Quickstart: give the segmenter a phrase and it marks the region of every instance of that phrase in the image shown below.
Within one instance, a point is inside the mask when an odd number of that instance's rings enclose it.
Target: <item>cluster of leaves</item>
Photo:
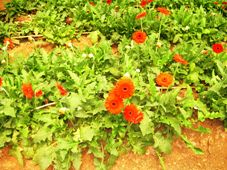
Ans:
[[[144,153],[147,146],[154,146],[158,152],[169,153],[174,136],[180,136],[189,147],[199,154],[203,152],[193,144],[181,133],[181,126],[203,132],[208,130],[201,127],[193,129],[193,121],[218,118],[226,121],[227,97],[226,91],[227,85],[227,57],[226,53],[214,54],[211,48],[212,43],[226,40],[227,21],[223,17],[225,13],[214,6],[213,2],[183,0],[169,1],[155,1],[146,7],[147,15],[143,20],[135,20],[135,16],[140,12],[146,10],[139,7],[140,0],[123,1],[117,0],[110,5],[100,2],[93,6],[84,1],[57,0],[47,1],[42,0],[26,1],[13,0],[7,7],[0,22],[1,38],[13,36],[32,34],[43,34],[48,40],[58,44],[62,44],[75,37],[75,33],[91,32],[89,35],[94,45],[83,50],[73,47],[67,48],[60,46],[56,48],[50,53],[38,49],[26,59],[22,56],[14,56],[13,60],[4,49],[0,58],[0,75],[3,79],[3,83],[0,89],[0,148],[8,144],[13,146],[12,152],[23,164],[23,156],[34,159],[45,170],[52,163],[56,169],[68,169],[72,165],[78,169],[81,163],[81,152],[86,149],[95,156],[95,164],[100,169],[106,169],[124,151],[130,149],[138,153]],[[136,88],[136,94],[126,102],[135,103],[144,114],[144,118],[140,124],[132,125],[125,121],[122,115],[113,115],[107,112],[103,105],[109,90],[113,88],[113,83],[126,74],[130,74]],[[176,88],[164,88],[156,86],[155,78],[161,72],[171,72],[175,79],[174,84]],[[28,82],[33,85],[34,90],[41,89],[44,93],[42,97],[30,100],[26,99],[21,90],[22,84]],[[131,40],[132,33],[142,27],[148,36],[145,42],[139,45]],[[33,21],[21,23],[14,22],[16,17],[24,13],[32,14]],[[171,12],[170,16],[163,16],[156,11],[157,6],[168,6]],[[70,94],[62,97],[56,87],[56,82],[61,82]],[[173,61],[173,55],[180,53],[189,64],[183,65]],[[118,52],[117,56],[112,53],[111,47],[112,43],[118,43]],[[65,21],[66,17],[72,17],[72,23],[66,25]],[[39,107],[45,105],[45,101],[50,101],[51,107]],[[169,47],[174,44],[178,43],[172,52]],[[197,99],[194,95],[195,91],[199,92]],[[161,42],[161,46],[156,46],[157,42]],[[198,117],[193,116],[194,112]]]

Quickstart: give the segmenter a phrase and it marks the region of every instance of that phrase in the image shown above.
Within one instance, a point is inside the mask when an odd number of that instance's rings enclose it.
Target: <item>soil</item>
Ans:
[[[222,121],[217,120],[207,120],[202,123],[197,123],[196,126],[201,125],[205,127],[210,128],[211,132],[210,134],[203,134],[187,129],[183,129],[183,133],[198,147],[204,151],[204,155],[197,155],[193,153],[191,149],[187,148],[183,141],[180,139],[175,139],[173,143],[173,149],[171,153],[167,155],[163,155],[165,161],[166,169],[169,170],[223,170],[227,169],[227,134],[224,130]],[[135,154],[130,152],[120,156],[111,170],[161,170],[161,166],[158,158],[153,148],[149,147],[147,150],[146,154],[142,155]],[[39,166],[35,164],[32,160],[24,160],[24,167],[21,167],[18,162],[15,158],[9,155],[9,147],[6,147],[0,150],[0,170],[39,170]],[[51,52],[55,45],[41,41],[37,42],[29,42],[21,43],[14,49],[9,51],[10,57],[20,54],[26,57],[32,52],[35,48],[40,47],[44,49],[48,52]],[[93,156],[84,152],[83,155],[82,160],[81,170],[94,170],[95,168],[93,161]],[[82,48],[86,45],[91,47],[92,43],[87,37],[82,37],[80,40],[71,40],[72,45]],[[112,45],[112,50],[114,54],[118,53],[116,45]],[[4,0],[0,0],[0,10],[4,9],[3,2],[5,2]],[[51,166],[47,169],[50,170],[54,168]]]

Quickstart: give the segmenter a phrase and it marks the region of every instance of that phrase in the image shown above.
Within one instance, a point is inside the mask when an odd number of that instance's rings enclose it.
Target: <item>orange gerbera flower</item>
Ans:
[[[3,82],[3,78],[0,77],[0,88],[2,86]]]
[[[161,73],[157,76],[156,81],[157,85],[166,87],[170,86],[173,82],[173,78],[172,75],[171,75],[167,73]]]
[[[147,1],[145,0],[141,0],[141,4],[140,2],[141,7],[145,7],[147,5]]]
[[[180,54],[175,54],[173,58],[174,61],[180,63],[184,65],[187,65],[188,64],[188,60],[187,62]]]
[[[111,93],[110,93],[105,102],[105,106],[108,111],[113,114],[117,114],[121,113],[122,110],[124,106],[123,101],[121,98]]]
[[[36,97],[41,97],[43,94],[42,90],[38,90],[35,94]]]
[[[132,34],[132,38],[136,43],[141,44],[139,43],[144,43],[146,39],[147,36],[145,32],[141,31],[137,31]]]
[[[215,53],[219,53],[223,52],[224,48],[223,48],[222,44],[217,43],[215,44],[214,45],[213,43],[212,48]]]
[[[32,99],[34,95],[34,90],[33,92],[32,85],[29,83],[25,84],[24,85],[23,83],[22,88],[23,93],[27,99]]]
[[[136,124],[140,123],[143,119],[143,114],[144,113],[140,112],[139,111],[134,104],[129,104],[131,105],[127,105],[124,110],[124,118],[129,122]]]
[[[133,94],[135,90],[135,88],[133,82],[130,78],[126,77],[124,77],[120,79],[116,84],[114,90],[113,88],[113,93],[123,99],[130,98]]]
[[[61,84],[57,83],[56,85],[58,89],[62,96],[64,96],[68,94],[68,92]]]
[[[141,0],[141,4],[140,2],[141,7],[144,7],[149,3],[153,2],[153,0]]]
[[[147,15],[146,11],[139,13],[136,17],[136,19],[140,19],[146,16]]]
[[[163,7],[158,7],[157,10],[161,13],[165,15],[170,15],[170,11],[167,9]]]
[[[6,38],[3,40],[5,47],[8,43],[8,48],[11,49],[15,48],[14,47],[14,44],[12,40],[13,39],[7,38]]]

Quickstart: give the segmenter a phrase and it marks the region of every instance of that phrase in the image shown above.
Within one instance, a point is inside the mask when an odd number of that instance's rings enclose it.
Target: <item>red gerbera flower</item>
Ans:
[[[157,76],[156,81],[157,85],[166,87],[170,86],[173,82],[173,78],[172,75],[171,75],[167,73],[161,73]]]
[[[34,90],[33,92],[32,85],[29,83],[25,84],[24,85],[23,83],[22,88],[23,93],[27,99],[32,99],[34,95]]]
[[[170,11],[167,9],[163,7],[158,7],[157,10],[161,13],[165,15],[170,15]]]
[[[173,58],[174,61],[180,63],[184,65],[187,65],[188,64],[188,60],[187,62],[180,54],[175,54]]]
[[[132,39],[137,43],[144,43],[146,39],[147,36],[145,32],[141,31],[137,31],[132,34]]]
[[[132,96],[135,90],[135,88],[132,80],[131,79],[127,77],[124,77],[120,79],[116,84],[114,90],[113,88],[113,93],[121,98],[125,99],[128,98]]]
[[[62,96],[64,96],[68,94],[68,92],[61,84],[57,83],[56,85],[58,89]]]
[[[222,2],[222,4],[227,5],[227,2]]]
[[[42,90],[38,90],[35,94],[36,97],[41,97],[43,94]]]
[[[139,13],[136,17],[136,19],[140,19],[146,16],[147,15],[146,11]]]
[[[218,5],[218,2],[214,1],[216,2],[213,2],[213,4]]]
[[[13,39],[7,38],[5,38],[4,41],[3,40],[5,47],[8,43],[8,48],[11,49],[15,48],[14,47],[14,44],[12,40]]]
[[[111,93],[110,93],[105,102],[105,106],[108,111],[113,114],[117,114],[121,113],[122,110],[124,106],[123,101],[121,98]]]
[[[3,82],[3,78],[0,77],[0,88],[2,86]]]
[[[112,2],[112,0],[106,0],[106,2],[109,6]]]
[[[224,48],[223,48],[222,44],[220,44],[216,43],[218,44],[213,44],[212,48],[215,53],[219,53],[223,52]]]
[[[124,110],[124,118],[129,122],[136,124],[140,123],[143,119],[143,114],[144,113],[140,112],[139,111],[134,104],[129,104],[131,105],[127,105]]]

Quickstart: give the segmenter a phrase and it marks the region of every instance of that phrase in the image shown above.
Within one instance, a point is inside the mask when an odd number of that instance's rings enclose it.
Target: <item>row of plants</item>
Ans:
[[[23,165],[23,158],[35,160],[43,170],[53,163],[55,169],[69,169],[72,165],[78,170],[81,164],[82,150],[86,150],[94,155],[94,163],[98,169],[109,169],[119,155],[126,151],[132,150],[137,153],[144,153],[149,145],[154,147],[164,169],[161,153],[170,153],[172,141],[177,137],[181,138],[195,153],[202,154],[202,150],[193,145],[182,132],[181,127],[189,128],[207,134],[209,130],[203,127],[194,128],[194,122],[217,118],[224,121],[226,128],[227,116],[227,65],[226,44],[222,41],[226,40],[226,28],[225,9],[220,7],[226,4],[221,2],[215,3],[208,1],[149,1],[103,1],[97,2],[81,1],[71,2],[66,0],[56,1],[22,1],[14,0],[7,5],[8,9],[1,13],[2,42],[1,46],[0,65],[0,148],[9,145],[13,146],[11,152]],[[59,45],[49,53],[41,49],[35,49],[27,59],[20,55],[10,56],[8,51],[16,47],[11,37],[33,34],[42,34],[49,42],[54,42]],[[78,38],[84,31],[88,34],[94,46],[82,49],[69,45],[63,45],[73,38]],[[32,22],[15,22],[18,15],[32,13]],[[118,54],[113,54],[111,46],[117,44]]]
[[[43,1],[37,1],[33,2],[29,1],[19,1],[13,0],[12,3],[8,4],[8,10],[2,13],[2,18],[3,20],[0,25],[2,31],[0,39],[1,37],[2,41],[4,37],[17,37],[23,35],[28,35],[41,34],[50,41],[60,44],[64,44],[69,40],[76,36],[78,36],[84,32],[99,31],[114,43],[118,43],[125,35],[128,39],[134,31],[142,28],[148,34],[155,32],[160,32],[160,36],[161,38],[173,43],[177,43],[185,41],[200,41],[204,40],[210,44],[216,41],[226,41],[226,21],[224,17],[226,17],[226,10],[220,7],[226,7],[226,4],[215,4],[211,1],[206,1],[209,7],[197,6],[195,2],[191,3],[186,2],[178,8],[160,1],[154,1],[144,5],[143,6],[140,0],[123,2],[114,1],[109,4],[104,1],[96,2],[92,5],[92,3],[88,1],[83,2],[79,1],[74,2],[62,1],[51,1],[47,2]],[[28,15],[24,12],[31,12],[32,22],[17,22],[16,18],[21,15]],[[135,19],[137,15],[142,12],[146,12],[146,17],[141,20]],[[168,11],[166,17],[162,17],[163,9]],[[178,6],[182,3],[178,2]]]

